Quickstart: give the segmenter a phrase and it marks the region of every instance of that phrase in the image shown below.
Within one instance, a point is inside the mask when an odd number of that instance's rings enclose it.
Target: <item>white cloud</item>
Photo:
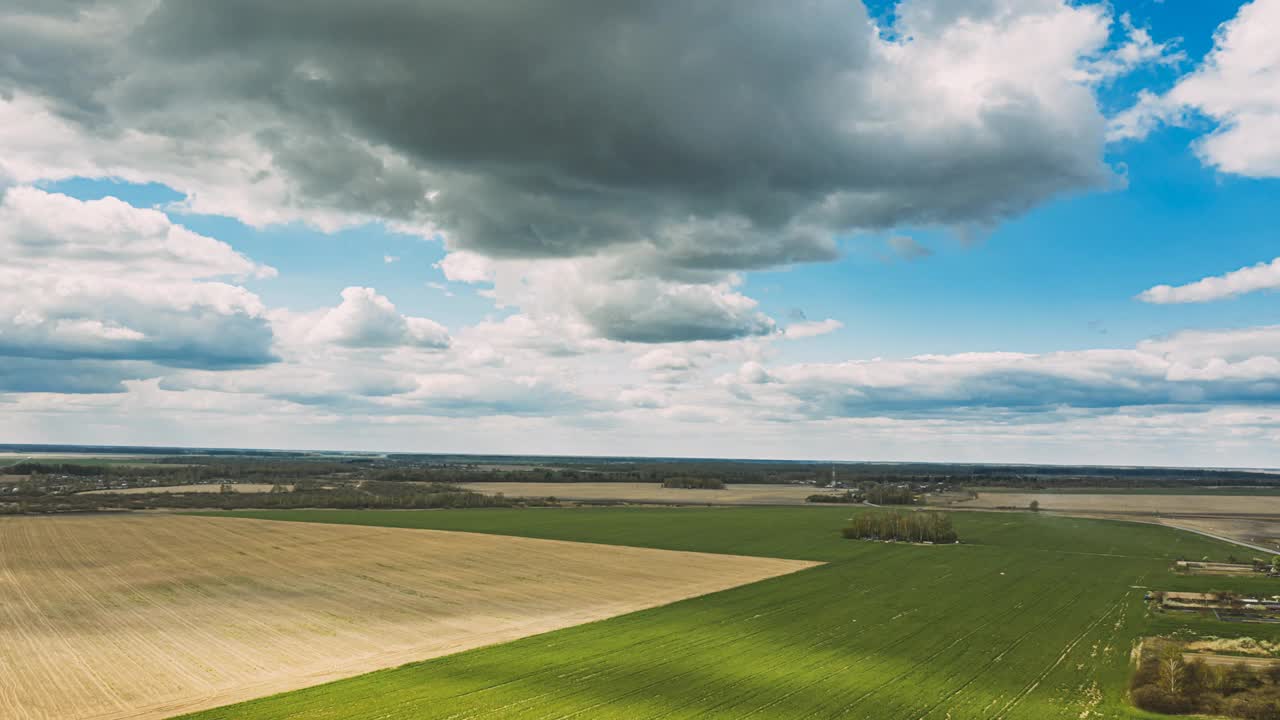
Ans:
[[[454,297],[454,293],[449,288],[446,284],[432,281],[428,281],[424,285],[440,292],[447,297]]]
[[[952,355],[924,355],[906,359],[784,365],[770,368],[751,362],[720,381],[742,398],[800,417],[875,417],[954,416],[961,410],[1031,414],[1066,408],[1097,411],[1150,406],[1193,406],[1239,404],[1280,404],[1280,325],[1245,330],[1181,333],[1164,339],[1144,341],[1133,349],[1103,349],[1036,354],[1016,353],[964,353]]]
[[[50,270],[52,265],[77,272],[110,275],[128,266],[130,275],[161,279],[194,279],[225,277],[240,279],[274,277],[275,269],[254,262],[220,241],[199,235],[171,222],[163,212],[136,208],[113,197],[85,201],[27,186],[9,188],[0,197],[0,243],[7,249],[6,266]]]
[[[711,285],[670,283],[648,279],[615,280],[604,284],[579,286],[580,294],[574,298],[575,310],[602,336],[611,340],[645,343],[683,342],[699,340],[727,340],[775,333],[777,329],[773,320],[756,310],[757,302],[734,291],[725,283]]]
[[[1176,65],[1186,60],[1186,54],[1176,48],[1180,40],[1157,42],[1152,38],[1149,29],[1136,26],[1127,12],[1120,16],[1119,22],[1126,38],[1124,43],[1086,64],[1085,77],[1096,83],[1104,83],[1128,74],[1139,68],[1149,65]]]
[[[631,389],[619,392],[619,400],[624,404],[643,409],[658,409],[668,407],[669,401],[664,393],[643,389]]]
[[[532,323],[531,330],[553,336],[594,337],[606,341],[648,343],[720,341],[774,334],[777,330],[775,321],[757,310],[757,301],[734,290],[740,279],[736,275],[709,271],[680,273],[673,278],[655,276],[645,264],[653,256],[645,254],[608,255],[582,259],[491,260],[470,252],[452,252],[438,264],[450,280],[494,284],[486,294],[500,307],[520,307],[522,322]]]
[[[383,258],[384,264],[393,264],[399,261],[401,257],[390,255],[384,255]]]
[[[1111,140],[1142,139],[1162,124],[1186,125],[1195,114],[1207,118],[1217,126],[1214,131],[1196,142],[1195,148],[1202,161],[1222,172],[1251,177],[1280,177],[1280,98],[1280,45],[1275,39],[1280,33],[1280,0],[1254,0],[1241,7],[1235,17],[1218,28],[1213,49],[1196,69],[1179,80],[1173,88],[1164,94],[1143,93],[1134,107],[1113,119],[1109,133]]]
[[[739,382],[750,385],[756,385],[767,384],[775,380],[761,363],[754,361],[748,361],[740,366],[736,374],[736,378]]]
[[[404,345],[435,349],[447,348],[451,342],[446,328],[427,318],[405,316],[399,313],[389,299],[377,293],[373,288],[349,287],[342,291],[342,301],[340,305],[324,313],[311,328],[307,337],[311,342],[330,343],[352,348],[383,348]]]
[[[1211,302],[1258,291],[1280,289],[1280,257],[1270,262],[1263,262],[1218,276],[1213,276],[1180,286],[1158,285],[1144,291],[1138,295],[1138,299],[1149,303],[1162,304]]]
[[[66,441],[99,442],[173,438],[163,420],[219,444],[244,445],[246,413],[262,420],[253,427],[253,444],[299,447],[351,447],[352,437],[376,437],[379,448],[490,452],[563,452],[715,456],[1073,462],[1086,442],[1095,462],[1276,465],[1280,435],[1280,326],[1184,334],[1144,342],[1131,349],[1044,353],[966,353],[891,360],[798,364],[752,355],[751,347],[770,346],[764,339],[654,347],[610,343],[589,353],[553,354],[512,344],[495,333],[463,328],[448,351],[398,347],[377,352],[327,345],[282,343],[282,362],[260,368],[217,372],[195,370],[173,373],[160,382],[126,382],[129,392],[104,399],[13,394],[0,417],[0,431],[11,437],[33,437],[54,427],[70,428]],[[85,364],[73,377],[80,383],[95,383],[93,368]],[[725,372],[712,383],[702,373]],[[0,383],[12,366],[2,363]]]
[[[448,254],[434,266],[440,269],[449,281],[467,283],[479,283],[488,282],[493,279],[494,271],[492,262],[483,256],[468,251],[455,251]]]
[[[844,323],[831,318],[820,321],[811,321],[794,323],[785,328],[784,335],[789,339],[800,339],[826,335],[842,328]]]
[[[272,335],[263,304],[256,295],[225,280],[273,277],[275,270],[246,258],[226,244],[174,224],[161,212],[135,208],[113,198],[83,201],[25,186],[8,188],[0,199],[0,253],[6,258],[0,270],[0,353],[8,363],[20,358],[44,360],[45,368],[24,364],[24,373],[42,373],[56,380],[69,380],[55,365],[86,368],[99,380],[88,384],[97,389],[119,389],[112,380],[157,376],[160,366],[221,368],[273,363]],[[33,385],[10,373],[6,382],[12,387]],[[57,382],[41,382],[43,389],[57,390]]]
[[[633,367],[647,371],[674,372],[680,372],[692,370],[698,367],[696,362],[688,353],[665,347],[648,351],[634,359],[632,363]]]

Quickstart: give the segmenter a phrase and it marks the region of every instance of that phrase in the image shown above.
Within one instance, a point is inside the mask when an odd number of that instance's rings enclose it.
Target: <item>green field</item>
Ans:
[[[73,455],[65,456],[56,456],[7,454],[9,455],[0,455],[0,470],[11,466],[25,463],[51,465],[74,465],[96,467],[138,467],[158,465],[161,458],[141,457],[132,456],[126,457]],[[175,463],[164,463],[164,467],[181,467],[186,465]]]
[[[1127,707],[1125,693],[1131,644],[1154,626],[1141,600],[1145,588],[1211,589],[1236,582],[1225,578],[1172,576],[1168,568],[1174,558],[1223,558],[1233,546],[1158,526],[1022,514],[964,513],[954,516],[963,544],[956,546],[909,546],[842,540],[837,532],[852,510],[842,508],[583,509],[451,511],[296,511],[232,513],[247,517],[459,530],[605,543],[827,561],[826,566],[646,611],[190,716],[194,718],[300,719],[469,718],[906,718],[1079,718],[1152,717]]]

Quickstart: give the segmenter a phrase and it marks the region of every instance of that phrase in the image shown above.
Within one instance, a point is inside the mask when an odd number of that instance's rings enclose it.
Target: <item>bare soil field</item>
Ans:
[[[171,515],[0,518],[0,717],[10,720],[150,719],[222,705],[608,617],[803,569],[815,563],[440,531]]]
[[[84,491],[78,494],[136,494],[159,493],[217,493],[221,492],[222,485],[215,483],[210,484],[197,484],[170,486],[148,487],[139,487],[120,489],[109,489]],[[273,485],[268,483],[237,483],[229,485],[233,492],[248,493],[265,493],[272,491]],[[292,490],[292,486],[288,484],[287,489]]]
[[[544,497],[553,496],[560,499],[588,501],[621,501],[638,503],[736,505],[804,505],[806,496],[828,492],[811,486],[771,484],[731,484],[720,490],[700,489],[665,488],[659,483],[615,483],[609,482],[555,483],[479,482],[462,484],[468,489],[488,494],[500,492],[513,497]]]
[[[1273,519],[1250,517],[1235,518],[1231,517],[1179,517],[1177,518],[1161,518],[1160,524],[1198,532],[1260,546],[1280,553],[1280,517]]]
[[[1199,575],[1233,577],[1247,577],[1259,574],[1252,565],[1244,564],[1178,561],[1175,565],[1179,572],[1184,572],[1190,575]]]
[[[1207,653],[1188,652],[1183,654],[1183,659],[1188,662],[1199,660],[1210,666],[1219,667],[1228,667],[1243,664],[1251,669],[1258,670],[1263,670],[1280,664],[1280,659],[1274,658],[1252,657],[1246,657],[1231,655],[1223,655]]]
[[[985,493],[979,490],[977,499],[956,503],[953,507],[990,509],[1004,507],[1027,508],[1032,501],[1037,501],[1041,510],[1062,512],[1175,514],[1198,515],[1274,515],[1280,518],[1280,496],[1204,495],[1113,494],[997,493]]]
[[[1081,517],[1107,518],[1148,522],[1200,533],[1248,546],[1254,550],[1265,549],[1280,553],[1280,495],[1198,495],[1051,493],[1017,493],[1009,492],[987,493],[979,491],[977,499],[951,503],[948,507],[962,509],[1027,509],[1033,500],[1038,502],[1040,510]]]

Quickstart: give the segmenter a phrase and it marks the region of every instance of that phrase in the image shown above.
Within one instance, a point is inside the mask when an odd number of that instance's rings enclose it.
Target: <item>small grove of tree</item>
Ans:
[[[855,514],[850,520],[849,526],[843,529],[842,533],[845,538],[916,542],[947,543],[958,543],[958,536],[948,515],[938,512],[872,511]]]
[[[1029,505],[1029,510],[1033,512],[1037,512],[1041,509],[1038,500],[1032,500]]]
[[[806,497],[806,502],[815,503],[832,503],[847,504],[860,503],[863,499],[851,491],[846,491],[845,493],[839,494],[815,494]]]
[[[721,480],[717,478],[712,478],[685,476],[678,476],[665,479],[662,483],[662,487],[669,488],[698,489],[725,489],[725,483]]]
[[[866,502],[878,505],[911,505],[917,503],[916,495],[910,487],[881,484],[867,484],[861,489]]]
[[[1227,667],[1212,667],[1197,659],[1186,661],[1181,646],[1171,642],[1154,655],[1143,658],[1130,684],[1132,702],[1141,709],[1168,714],[1207,714],[1254,720],[1280,720],[1280,667],[1271,667],[1261,671],[1254,670],[1242,662]]]

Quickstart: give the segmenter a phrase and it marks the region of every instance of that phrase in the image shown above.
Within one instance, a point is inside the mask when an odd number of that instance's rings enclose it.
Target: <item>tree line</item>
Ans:
[[[947,514],[935,511],[913,512],[895,510],[861,512],[854,515],[842,532],[844,538],[890,541],[923,542],[942,544],[959,542],[951,518]]]
[[[112,494],[73,494],[0,497],[0,514],[89,512],[103,510],[139,510],[159,508],[192,509],[292,509],[315,508],[352,509],[416,509],[505,507],[556,504],[550,499],[509,498],[500,493],[491,495],[442,484],[418,485],[370,482],[333,485],[323,485],[315,481],[300,481],[291,492],[284,484],[276,484],[270,492],[235,492],[232,484],[221,484],[219,492]]]
[[[876,505],[913,505],[920,504],[920,497],[912,486],[890,485],[875,483],[863,483],[857,488],[849,489],[842,493],[836,494],[815,494],[807,497],[805,502],[818,503],[868,503]]]
[[[1255,669],[1242,662],[1222,667],[1210,666],[1198,659],[1187,661],[1179,644],[1169,642],[1156,653],[1146,653],[1130,682],[1131,698],[1138,708],[1168,714],[1190,714],[1224,716],[1249,720],[1280,720],[1280,666],[1271,666],[1265,669]]]
[[[662,483],[663,487],[668,488],[699,489],[723,489],[727,486],[723,480],[715,478],[680,476],[665,479]]]
[[[862,489],[862,493],[866,502],[878,505],[910,505],[917,504],[917,496],[911,487],[907,486],[882,484],[866,484]]]

